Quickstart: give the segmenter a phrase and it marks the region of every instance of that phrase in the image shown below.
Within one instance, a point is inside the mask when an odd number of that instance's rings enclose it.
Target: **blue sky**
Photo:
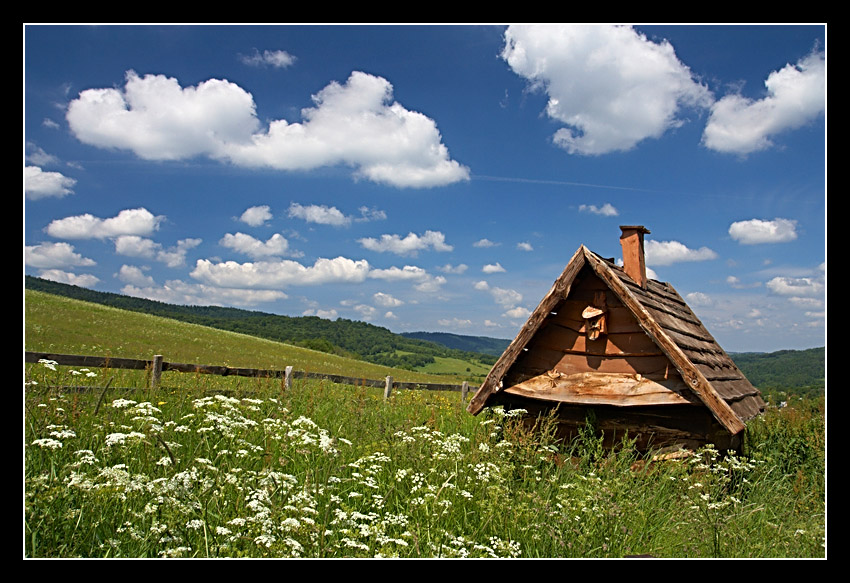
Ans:
[[[606,257],[621,258],[619,224],[646,225],[647,264],[657,280],[671,282],[727,351],[767,351],[824,346],[826,297],[826,28],[822,25],[744,26],[56,26],[24,26],[25,273],[90,288],[177,303],[227,305],[275,313],[364,320],[397,332],[424,330],[512,338],[581,244]]]

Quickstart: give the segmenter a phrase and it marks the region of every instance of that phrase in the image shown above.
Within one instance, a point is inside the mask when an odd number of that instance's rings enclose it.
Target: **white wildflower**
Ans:
[[[191,552],[192,548],[188,546],[180,546],[164,550],[159,552],[160,557],[176,557],[188,552]]]
[[[56,370],[56,366],[58,365],[58,362],[53,360],[45,359],[39,359],[38,363],[42,364],[45,367],[51,370]]]
[[[58,439],[66,439],[76,437],[76,433],[70,429],[64,429],[57,431],[50,431],[49,435]]]
[[[33,440],[32,444],[40,447],[46,449],[54,449],[62,448],[63,446],[62,442],[55,439],[45,438],[41,439]]]

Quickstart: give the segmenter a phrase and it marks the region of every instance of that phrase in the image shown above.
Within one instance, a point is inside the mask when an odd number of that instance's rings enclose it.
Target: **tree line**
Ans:
[[[364,322],[339,318],[334,321],[313,316],[294,317],[228,307],[178,305],[113,293],[97,291],[25,275],[25,288],[126,310],[135,311],[281,342],[397,368],[413,370],[434,362],[436,357],[449,357],[492,365],[498,356],[449,348],[438,343],[402,336],[382,327]]]

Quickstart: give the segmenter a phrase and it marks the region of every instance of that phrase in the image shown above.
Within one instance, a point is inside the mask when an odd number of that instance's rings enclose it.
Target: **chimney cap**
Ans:
[[[652,232],[643,225],[621,225],[620,228],[623,233],[627,231],[634,230],[645,234],[649,234]]]

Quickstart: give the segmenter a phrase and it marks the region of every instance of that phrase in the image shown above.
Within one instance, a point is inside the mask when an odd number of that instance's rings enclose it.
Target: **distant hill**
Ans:
[[[396,334],[385,328],[359,321],[340,319],[333,321],[312,316],[292,317],[227,307],[176,305],[118,294],[98,291],[26,276],[25,288],[85,301],[241,333],[367,361],[386,366],[416,370],[435,362],[436,358],[452,358],[491,366],[509,344],[510,340],[443,333],[419,332]],[[752,383],[760,389],[795,390],[804,392],[821,391],[825,388],[825,347],[804,350],[785,350],[769,353],[730,353],[731,357]]]
[[[437,343],[452,349],[495,355],[500,356],[509,345],[512,340],[478,336],[470,336],[439,332],[411,332],[407,333],[401,333],[402,336]]]
[[[825,347],[803,350],[784,350],[768,353],[730,353],[730,357],[747,377],[751,383],[760,389],[795,389],[808,388],[821,389],[825,388]]]
[[[339,318],[333,321],[312,316],[291,317],[228,307],[178,305],[79,287],[26,276],[25,288],[126,310],[150,314],[224,330],[232,331],[367,361],[379,365],[414,370],[435,362],[436,357],[452,358],[491,365],[496,359],[492,355],[453,349],[437,343],[402,336],[387,329],[364,322]]]

